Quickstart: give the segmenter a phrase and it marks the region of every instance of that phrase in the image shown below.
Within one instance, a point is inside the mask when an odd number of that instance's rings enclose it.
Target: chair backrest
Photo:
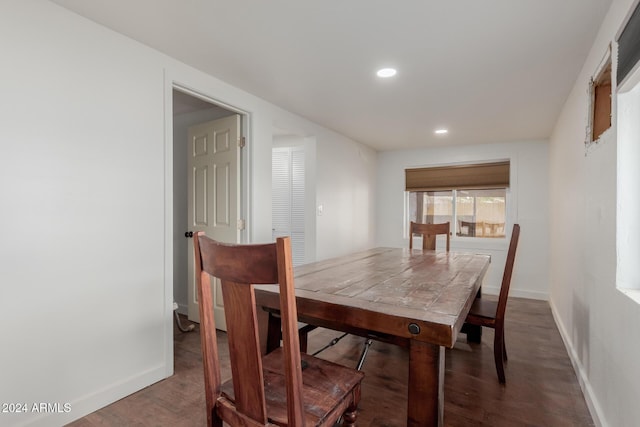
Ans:
[[[476,227],[477,223],[476,222],[472,222],[460,220],[459,222],[460,224],[460,229],[458,235],[465,236],[475,237],[476,235]]]
[[[421,234],[423,243],[422,245],[422,249],[436,250],[436,236],[440,234],[446,234],[446,251],[450,250],[450,222],[435,224],[429,224],[417,223],[412,221],[410,224],[410,235],[409,248],[413,250],[413,240],[414,234]]]
[[[303,426],[302,376],[293,277],[290,237],[278,238],[276,243],[252,245],[235,245],[219,243],[205,236],[203,232],[198,232],[194,239],[195,262],[199,302],[201,335],[205,376],[205,387],[207,406],[207,416],[209,422],[221,389],[220,372],[213,309],[213,302],[210,275],[220,279],[224,303],[236,410],[261,424],[267,424],[267,416],[264,387],[264,381],[253,284],[278,284],[280,288],[280,300],[287,400],[288,422],[290,426]]]
[[[504,320],[508,294],[514,265],[516,252],[520,233],[520,228],[519,224],[514,224],[507,256],[498,302],[496,314],[496,322]]]

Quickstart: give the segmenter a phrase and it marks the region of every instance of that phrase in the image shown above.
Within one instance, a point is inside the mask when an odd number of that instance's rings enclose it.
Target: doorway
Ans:
[[[195,203],[190,196],[195,192],[192,188],[194,176],[201,174],[190,165],[194,141],[190,141],[188,136],[190,129],[199,131],[207,127],[204,123],[225,122],[238,116],[237,135],[232,137],[230,148],[239,151],[237,143],[244,133],[245,116],[205,98],[185,90],[174,87],[172,92],[173,102],[173,250],[173,288],[174,300],[177,304],[178,313],[185,315],[192,321],[199,321],[196,298],[193,291],[194,273],[193,275],[192,237],[185,233],[197,231],[202,220],[202,209],[198,212],[189,212],[189,205]],[[237,242],[241,240],[241,232],[237,218],[243,217],[240,207],[242,185],[238,182],[230,187],[229,200],[237,200],[237,217],[226,217],[228,228],[233,228],[231,235],[229,233],[219,236],[212,235],[211,229],[206,231],[208,235],[222,241]],[[206,144],[215,144],[216,140],[215,131],[208,136],[190,136],[197,139],[197,144],[205,144],[202,149],[207,150]],[[240,173],[241,161],[238,157],[236,175],[239,181],[242,174]],[[216,185],[208,185],[206,191],[216,192]],[[224,329],[224,322],[220,321],[216,323],[220,329]],[[212,177],[213,164],[207,173]],[[211,152],[216,151],[211,145]],[[209,209],[208,214],[215,213]],[[204,217],[204,222],[210,221]],[[193,220],[198,215],[197,221]]]

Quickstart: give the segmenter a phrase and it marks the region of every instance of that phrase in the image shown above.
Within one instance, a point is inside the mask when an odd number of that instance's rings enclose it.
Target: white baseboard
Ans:
[[[570,337],[565,328],[558,313],[553,301],[549,301],[553,317],[565,345],[582,391],[588,408],[594,423],[598,427],[604,427],[608,426],[605,420],[600,406],[596,398],[584,368],[571,341]]]
[[[38,413],[24,414],[29,416],[22,419],[16,426],[42,427],[63,426],[113,403],[165,378],[166,368],[163,363],[142,373],[112,384],[104,388],[69,402],[70,408],[69,412]]]

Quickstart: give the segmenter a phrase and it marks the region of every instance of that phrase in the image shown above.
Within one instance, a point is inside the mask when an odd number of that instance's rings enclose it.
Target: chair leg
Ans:
[[[494,356],[497,374],[500,383],[502,384],[506,383],[504,370],[503,359],[505,347],[504,346],[504,338],[502,329],[495,329],[494,350]]]
[[[207,426],[210,427],[223,427],[223,422],[222,418],[218,415],[214,404],[214,407],[213,407],[208,415],[207,420]]]
[[[502,342],[503,350],[503,360],[506,362],[508,360],[506,348],[506,344],[504,336],[504,330],[503,332]]]
[[[358,414],[357,408],[358,408],[360,397],[360,386],[358,385],[353,391],[353,399],[350,406],[347,409],[341,418],[342,418],[343,426],[355,426]]]
[[[343,422],[343,426],[354,426],[356,425],[357,415],[357,407],[353,406],[355,407],[349,407],[342,417]]]
[[[482,333],[482,326],[478,325],[473,325],[468,323],[464,323],[461,329],[461,332],[466,334],[467,338],[467,342],[472,343],[481,343]]]

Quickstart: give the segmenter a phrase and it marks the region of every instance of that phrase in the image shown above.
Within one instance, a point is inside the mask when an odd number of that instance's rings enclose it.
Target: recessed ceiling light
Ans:
[[[439,129],[435,130],[435,133],[438,134],[447,134],[448,132],[448,130],[446,129]]]
[[[397,70],[393,68],[383,68],[379,70],[376,72],[377,76],[383,78],[387,78],[395,76],[397,74]]]

